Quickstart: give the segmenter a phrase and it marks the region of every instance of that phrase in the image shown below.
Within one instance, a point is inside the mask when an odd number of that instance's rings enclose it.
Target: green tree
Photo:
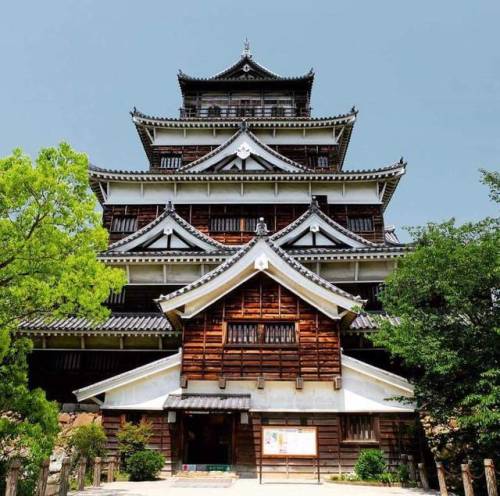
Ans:
[[[125,282],[123,271],[108,268],[95,256],[107,246],[107,232],[100,224],[100,215],[96,210],[96,202],[88,183],[88,160],[86,155],[74,151],[68,144],[62,143],[59,147],[42,149],[34,162],[18,148],[12,155],[0,160],[0,473],[5,468],[6,458],[17,454],[29,459],[34,471],[39,461],[50,453],[57,433],[57,406],[46,400],[43,391],[28,389],[26,354],[32,349],[29,339],[14,339],[13,334],[20,319],[43,317],[49,319],[71,315],[97,319],[105,318],[107,311],[101,304],[112,291],[118,291]]]
[[[480,222],[456,226],[453,221],[410,229],[416,248],[400,262],[397,269],[388,278],[381,297],[385,310],[400,317],[400,325],[395,326],[386,321],[380,321],[380,331],[373,339],[375,343],[388,349],[392,355],[401,359],[408,368],[415,390],[414,398],[421,413],[431,447],[437,456],[459,462],[466,457],[478,460],[485,457],[499,458],[500,452],[500,374],[499,361],[500,339],[499,320],[500,256],[500,235],[498,219],[486,219]]]

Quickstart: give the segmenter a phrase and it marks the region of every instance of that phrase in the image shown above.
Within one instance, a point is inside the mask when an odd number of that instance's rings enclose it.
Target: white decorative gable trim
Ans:
[[[188,319],[205,309],[216,301],[248,280],[258,273],[264,273],[332,319],[340,320],[346,312],[355,312],[355,308],[362,306],[364,301],[338,288],[311,271],[286,254],[283,250],[276,246],[267,237],[258,236],[225,262],[196,281],[174,292],[160,297],[157,301],[161,308],[174,323],[178,317]]]
[[[393,398],[401,396],[411,398],[413,394],[413,387],[406,379],[342,354],[341,358],[342,370],[342,389],[334,390],[330,381],[304,381],[304,389],[296,390],[295,381],[266,381],[265,389],[258,389],[255,380],[227,380],[224,395],[248,395],[250,399],[250,411],[265,412],[331,412],[335,413],[362,412],[414,412],[415,406],[408,402],[401,403]],[[180,389],[181,352],[172,356],[151,363],[78,390],[74,392],[79,402],[91,399],[98,401],[97,396],[104,395],[104,400],[101,404],[101,409],[136,410],[143,411],[164,410],[167,398],[171,395],[188,394],[220,394],[219,381],[199,380],[190,380],[186,389]]]
[[[243,122],[241,129],[237,132],[228,140],[215,149],[199,159],[194,161],[179,168],[176,172],[199,172],[206,171],[221,172],[237,170],[251,172],[261,172],[265,171],[270,172],[282,171],[287,172],[310,172],[310,170],[298,163],[280,154],[264,143],[259,139],[246,127],[246,123]]]
[[[308,247],[317,248],[332,248],[336,247],[361,248],[376,247],[381,245],[367,240],[344,227],[323,213],[314,200],[309,209],[301,216],[282,230],[274,234],[271,239],[274,243],[281,247],[294,248],[303,248]]]
[[[163,213],[150,223],[141,229],[122,239],[110,245],[106,253],[137,251],[145,252],[149,250],[154,251],[195,251],[212,252],[216,251],[233,252],[240,247],[229,247],[220,243],[199,231],[175,213],[173,206],[169,205]]]

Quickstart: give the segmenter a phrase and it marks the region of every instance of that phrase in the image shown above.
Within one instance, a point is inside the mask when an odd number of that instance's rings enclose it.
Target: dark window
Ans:
[[[119,293],[111,292],[106,301],[106,304],[113,305],[123,305],[125,302],[125,286]]]
[[[221,108],[218,106],[212,106],[208,108],[208,117],[220,117],[221,115]]]
[[[278,106],[273,106],[271,109],[271,113],[272,117],[281,117],[285,116],[285,108]]]
[[[249,322],[231,322],[227,324],[227,335],[226,342],[229,344],[270,344],[268,345],[292,344],[296,344],[296,330],[295,323],[291,322],[269,322],[265,323]]]
[[[375,428],[375,420],[373,416],[369,415],[346,415],[341,417],[342,441],[365,442],[370,441],[375,442],[377,441],[377,434]]]
[[[160,160],[160,168],[165,169],[176,169],[182,166],[182,154],[176,153],[167,154],[161,155]]]
[[[129,215],[122,215],[120,216],[114,216],[112,220],[111,232],[116,233],[131,233],[137,231],[137,217]]]
[[[210,217],[210,225],[209,227],[211,232],[255,232],[258,220],[258,217],[248,217],[219,216],[215,217]]]
[[[143,418],[143,414],[140,412],[129,412],[125,414],[125,421],[134,425],[138,425],[142,422]]]
[[[348,228],[354,232],[358,232],[373,231],[373,217],[348,217]]]

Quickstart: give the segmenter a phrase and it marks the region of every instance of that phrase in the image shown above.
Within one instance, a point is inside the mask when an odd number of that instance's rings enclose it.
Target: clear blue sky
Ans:
[[[488,201],[486,188],[479,183],[478,168],[500,168],[500,0],[379,1],[292,0],[210,1],[124,0],[3,1],[0,7],[0,110],[0,157],[19,145],[32,155],[40,148],[66,140],[77,149],[88,153],[92,162],[108,168],[139,169],[147,167],[146,158],[128,112],[134,105],[148,114],[176,116],[180,102],[176,76],[179,67],[190,74],[206,76],[225,68],[239,57],[244,37],[248,36],[255,59],[284,76],[302,74],[312,66],[316,72],[312,103],[315,116],[332,115],[348,111],[354,103],[360,111],[346,160],[345,168],[374,168],[390,164],[403,155],[408,161],[408,169],[387,211],[386,221],[401,226],[442,220],[454,216],[461,222],[497,213],[494,205]]]

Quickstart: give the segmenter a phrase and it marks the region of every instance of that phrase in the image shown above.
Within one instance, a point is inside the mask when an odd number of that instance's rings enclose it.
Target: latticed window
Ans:
[[[329,166],[329,156],[326,154],[321,154],[317,156],[317,167],[320,168],[328,168]]]
[[[226,342],[229,344],[264,344],[269,345],[294,344],[297,342],[296,333],[296,325],[292,322],[231,322],[227,324],[227,335]]]
[[[258,220],[258,217],[245,217],[223,216],[210,217],[210,225],[209,227],[211,232],[255,232]]]
[[[161,155],[160,160],[160,168],[165,169],[177,169],[182,166],[182,154],[178,153],[170,153]]]
[[[357,217],[348,217],[348,228],[354,232],[358,232],[373,231],[373,218],[368,216],[361,216]]]
[[[280,106],[273,106],[271,109],[271,113],[272,117],[281,117],[285,116],[285,108]]]
[[[346,415],[341,417],[342,441],[363,442],[377,442],[377,435],[374,416],[370,415]]]
[[[131,233],[137,231],[137,217],[129,215],[120,215],[118,216],[114,216],[112,220],[111,232],[116,233]]]
[[[210,106],[208,109],[208,117],[220,117],[221,115],[221,108],[218,106]]]

